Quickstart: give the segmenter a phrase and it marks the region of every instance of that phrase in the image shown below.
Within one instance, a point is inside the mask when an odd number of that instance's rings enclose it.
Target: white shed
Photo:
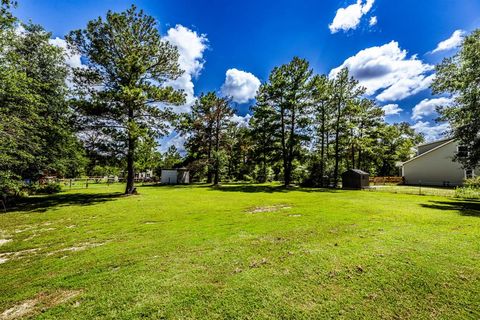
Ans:
[[[418,150],[417,156],[407,161],[402,164],[402,174],[406,184],[415,185],[450,186],[455,186],[462,185],[465,178],[469,178],[474,176],[480,174],[479,170],[464,170],[460,163],[453,161],[454,156],[459,150],[459,145],[457,141],[453,139],[445,139],[417,146]]]
[[[161,183],[164,184],[188,184],[190,183],[189,178],[189,172],[187,169],[183,168],[179,168],[177,169],[162,169],[161,172]]]

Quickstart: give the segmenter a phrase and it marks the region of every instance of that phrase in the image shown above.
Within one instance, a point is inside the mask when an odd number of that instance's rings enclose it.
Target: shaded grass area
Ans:
[[[103,188],[72,191],[53,196],[38,197],[21,210],[0,215],[0,239],[12,239],[0,246],[0,254],[9,259],[0,266],[0,312],[40,296],[45,307],[35,306],[27,314],[44,319],[310,319],[378,319],[480,318],[478,299],[480,295],[480,225],[479,202],[436,197],[376,192],[307,189],[299,188],[286,189],[277,185],[225,185],[215,189],[201,185],[139,187],[140,196],[122,197],[123,185],[114,185]],[[59,292],[75,292],[73,297],[60,303],[46,301]]]
[[[83,191],[77,191],[74,193],[63,193],[44,196],[34,196],[19,200],[13,205],[8,207],[7,212],[44,212],[48,210],[53,210],[63,206],[74,206],[76,205],[81,206],[92,205],[112,200],[123,196],[122,192],[91,194],[93,193],[80,193]]]

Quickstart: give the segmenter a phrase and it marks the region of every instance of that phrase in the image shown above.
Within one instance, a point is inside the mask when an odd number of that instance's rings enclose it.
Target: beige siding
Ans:
[[[459,163],[452,161],[453,157],[457,150],[458,145],[456,141],[451,141],[445,145],[422,155],[411,161],[404,163],[403,168],[403,175],[407,184],[420,185],[434,185],[438,186],[449,185],[454,186],[462,184],[465,177],[465,172]]]

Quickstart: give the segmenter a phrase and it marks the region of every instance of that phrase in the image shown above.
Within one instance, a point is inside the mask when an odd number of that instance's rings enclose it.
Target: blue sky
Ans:
[[[207,1],[165,0],[161,1],[85,0],[80,1],[68,0],[20,0],[16,15],[24,21],[31,20],[42,25],[56,37],[61,38],[72,29],[83,28],[89,20],[105,14],[108,9],[116,11],[123,10],[133,3],[157,19],[162,33],[182,48],[183,65],[188,75],[173,85],[191,92],[190,103],[200,92],[212,90],[235,96],[239,115],[244,116],[252,103],[251,96],[260,81],[265,81],[274,66],[288,62],[294,55],[308,59],[315,72],[328,74],[341,65],[349,66],[369,89],[370,96],[375,99],[391,113],[386,119],[391,122],[408,121],[432,138],[446,127],[434,122],[434,105],[438,103],[448,103],[448,99],[431,96],[428,88],[433,72],[430,68],[444,57],[454,54],[458,43],[462,36],[480,27],[480,1],[476,0],[327,0],[291,1],[279,0]]]

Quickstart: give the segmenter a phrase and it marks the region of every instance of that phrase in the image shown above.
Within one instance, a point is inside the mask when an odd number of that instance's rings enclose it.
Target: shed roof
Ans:
[[[359,169],[348,169],[348,170],[343,173],[343,174],[351,172],[362,175],[368,175],[368,173],[363,171]]]

